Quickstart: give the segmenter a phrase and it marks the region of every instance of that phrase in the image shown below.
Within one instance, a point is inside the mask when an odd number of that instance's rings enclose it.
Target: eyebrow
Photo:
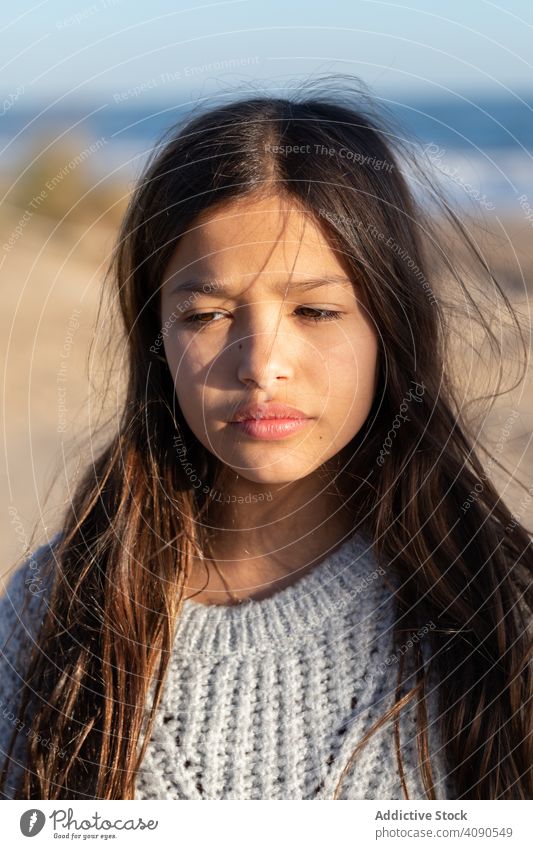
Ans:
[[[173,295],[178,292],[199,292],[206,295],[215,294],[225,295],[231,298],[231,284],[225,281],[213,279],[190,278],[179,283],[168,294]],[[289,286],[289,290],[305,290],[312,289],[334,284],[341,285],[353,285],[352,281],[346,276],[340,275],[325,274],[320,276],[297,281]],[[272,288],[278,291],[284,291],[288,285],[284,282]],[[204,288],[210,287],[212,291],[205,291]]]

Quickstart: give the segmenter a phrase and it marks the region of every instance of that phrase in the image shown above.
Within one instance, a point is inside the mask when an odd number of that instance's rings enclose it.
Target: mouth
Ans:
[[[253,403],[242,406],[238,409],[232,421],[237,422],[253,420],[307,420],[309,417],[302,411],[294,407],[278,402],[271,401],[264,403]]]
[[[235,428],[241,433],[252,438],[267,441],[274,441],[288,437],[302,430],[313,419],[307,418],[269,418],[267,419],[248,419],[230,422],[231,426]]]
[[[229,424],[242,434],[251,438],[267,441],[277,440],[286,438],[302,430],[312,419],[299,409],[280,402],[270,401],[262,403],[251,403],[241,406],[237,411],[233,419]]]

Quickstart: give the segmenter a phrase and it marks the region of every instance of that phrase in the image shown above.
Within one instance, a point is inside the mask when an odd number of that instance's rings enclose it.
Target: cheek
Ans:
[[[184,417],[191,428],[198,436],[198,431],[204,429],[205,409],[207,405],[207,377],[210,364],[203,361],[200,350],[193,344],[184,347],[175,337],[174,339],[165,341],[165,354],[174,384],[177,400]]]
[[[213,378],[213,372],[220,368],[224,359],[223,355],[224,351],[217,348],[217,341],[206,340],[205,336],[195,338],[189,334],[177,335],[165,341],[165,353],[176,387],[176,391],[188,398],[192,395],[201,399]]]
[[[350,406],[354,401],[360,404],[372,399],[374,394],[378,351],[376,336],[370,331],[366,330],[355,334],[332,347],[326,352],[322,362],[323,377],[329,386],[330,403],[346,406]]]
[[[170,340],[166,339],[164,345],[166,358],[174,378],[178,380],[187,380],[194,377],[196,379],[206,372],[210,364],[205,355],[205,346],[201,346],[192,339],[186,340],[177,335]]]
[[[378,350],[376,337],[369,331],[360,331],[358,335],[352,334],[349,341],[344,341],[330,349],[323,362],[324,366],[323,372],[327,372],[327,387],[323,387],[324,394],[321,406],[323,411],[322,420],[324,429],[319,439],[326,439],[328,443],[327,453],[333,455],[358,434],[370,411],[375,393]]]

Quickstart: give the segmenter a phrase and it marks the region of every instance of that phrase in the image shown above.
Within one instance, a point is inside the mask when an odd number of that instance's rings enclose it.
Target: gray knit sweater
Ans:
[[[205,605],[187,599],[176,629],[174,649],[154,730],[137,781],[136,797],[142,799],[330,799],[358,741],[393,702],[399,656],[392,651],[393,597],[383,580],[385,570],[377,565],[368,545],[358,536],[348,540],[290,586],[263,600],[247,600],[235,606]],[[40,617],[39,559],[49,548],[43,545],[10,579],[0,604],[0,752],[3,760],[24,670],[24,658]],[[390,721],[371,737],[349,770],[341,786],[340,799],[404,799],[395,752],[394,727]],[[399,727],[405,778],[411,799],[427,799],[417,762],[415,707],[404,710]],[[437,799],[454,798],[437,729],[436,689],[432,680],[428,701],[429,737]],[[23,760],[27,728],[20,728],[11,766],[13,777]],[[419,643],[427,660],[427,632],[435,623],[410,638]],[[21,614],[24,596],[29,604]]]

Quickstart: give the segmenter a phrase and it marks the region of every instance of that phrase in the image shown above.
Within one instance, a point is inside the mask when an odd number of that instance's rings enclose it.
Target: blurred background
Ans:
[[[39,4],[22,1],[3,14],[0,89],[0,267],[3,307],[0,314],[3,392],[3,436],[0,502],[0,572],[10,569],[31,542],[44,542],[58,529],[60,515],[77,472],[89,463],[96,446],[89,438],[98,415],[98,393],[102,375],[104,338],[96,318],[104,271],[131,188],[163,131],[198,106],[259,90],[283,94],[299,83],[334,73],[357,75],[421,149],[430,170],[476,233],[482,251],[518,312],[529,348],[531,330],[529,297],[533,283],[533,78],[532,73],[533,5],[527,0],[510,0],[503,9],[486,0],[408,3],[352,0],[324,3],[236,0],[209,3],[174,0],[129,3],[124,0],[43,0]],[[479,437],[494,454],[487,470],[520,520],[531,528],[533,515],[532,423],[531,368],[524,378],[486,412],[478,411]],[[511,388],[520,372],[520,350],[511,331],[494,317],[496,334],[502,339],[506,360],[494,362],[480,350],[474,368],[458,350],[457,359],[466,404],[487,389],[498,373]],[[510,479],[499,471],[497,459],[510,465]],[[121,384],[119,371],[114,377],[118,404]],[[530,488],[526,493],[514,485],[518,477]]]

